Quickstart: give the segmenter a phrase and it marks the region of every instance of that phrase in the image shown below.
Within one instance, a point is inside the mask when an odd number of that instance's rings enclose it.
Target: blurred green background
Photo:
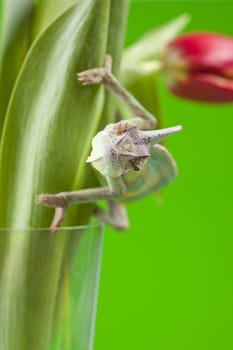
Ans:
[[[233,143],[233,105],[217,106],[185,102],[166,93],[161,77],[158,86],[164,125],[183,124],[184,132],[172,137],[166,144],[176,159],[179,167],[179,176],[174,183],[165,189],[159,199],[153,195],[141,201],[128,205],[128,210],[131,226],[124,234],[118,234],[109,228],[105,229],[105,237],[99,297],[94,350],[115,349],[127,350],[150,349],[166,350],[209,349],[233,350],[233,167],[232,163]],[[187,26],[186,31],[207,30],[233,35],[232,19],[233,15],[233,3],[229,1],[181,1],[132,1],[130,9],[126,40],[127,46],[147,30],[163,23],[185,12],[190,13],[192,17],[191,23]]]

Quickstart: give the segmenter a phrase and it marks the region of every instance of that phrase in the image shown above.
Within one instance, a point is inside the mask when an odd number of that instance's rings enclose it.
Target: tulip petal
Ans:
[[[164,52],[163,60],[165,76],[168,82],[168,89],[173,93],[178,96],[196,101],[218,103],[233,102],[233,38],[216,33],[204,32],[195,32],[187,34],[175,39],[169,44]]]
[[[222,72],[225,70],[233,69],[233,39],[230,37],[222,35],[216,33],[200,32],[184,35],[174,40],[168,47],[168,52],[178,51],[180,58],[186,62],[188,69],[192,72],[203,72],[213,74],[222,75]]]
[[[187,76],[187,79],[177,81],[171,86],[169,88],[172,93],[180,97],[188,99],[195,101],[207,102],[216,103],[220,103],[233,102],[233,81],[229,79],[215,75],[211,74],[206,74],[198,73]]]

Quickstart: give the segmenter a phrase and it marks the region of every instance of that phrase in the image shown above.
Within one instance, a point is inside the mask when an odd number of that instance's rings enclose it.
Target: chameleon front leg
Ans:
[[[85,85],[102,84],[121,101],[128,109],[132,114],[136,116],[132,121],[132,125],[138,126],[139,128],[144,130],[153,129],[156,125],[157,121],[154,116],[141,105],[138,100],[127,91],[121,84],[118,80],[111,72],[111,65],[112,59],[110,55],[106,55],[104,67],[96,68],[88,70],[82,72],[77,74],[78,80],[82,82],[84,86]]]
[[[66,209],[69,205],[74,204],[95,202],[98,200],[106,200],[108,204],[109,212],[106,212],[97,206],[96,205],[94,214],[99,217],[101,221],[113,227],[118,230],[125,230],[128,226],[128,221],[126,212],[124,206],[120,204],[114,202],[113,199],[119,197],[111,188],[107,187],[101,187],[99,188],[83,189],[83,190],[68,192],[63,192],[56,194],[42,194],[37,197],[37,202],[43,205],[51,208],[55,208],[55,212],[51,226],[51,233],[55,233],[57,228],[61,225],[64,219],[65,215]]]
[[[51,208],[55,208],[54,217],[51,226],[51,233],[55,233],[57,228],[60,226],[64,218],[66,209],[68,206],[72,204],[96,202],[98,200],[106,200],[113,199],[118,196],[108,187],[101,187],[99,188],[94,188],[68,192],[63,192],[56,194],[40,194],[36,199],[37,203],[38,203]]]

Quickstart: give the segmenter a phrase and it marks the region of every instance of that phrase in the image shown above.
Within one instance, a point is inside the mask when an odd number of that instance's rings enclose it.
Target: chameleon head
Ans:
[[[158,143],[167,137],[181,130],[181,126],[177,126],[165,129],[158,130],[142,131],[136,126],[131,124],[127,121],[123,121],[116,123],[107,125],[104,130],[99,132],[92,140],[92,151],[86,162],[92,163],[93,167],[97,169],[104,177],[118,177],[130,171],[138,171],[142,169],[150,154],[150,149],[151,145]]]
[[[133,170],[137,171],[141,169],[149,156],[149,150],[148,143],[144,144],[140,137],[140,130],[136,127],[129,124],[124,121],[121,122],[107,125],[105,129],[97,134],[93,139],[92,144],[92,151],[90,156],[88,157],[87,162],[91,162],[94,168],[96,168],[102,175],[110,177],[117,177]]]

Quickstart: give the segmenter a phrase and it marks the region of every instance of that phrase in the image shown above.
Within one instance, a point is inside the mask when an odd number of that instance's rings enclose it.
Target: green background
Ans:
[[[233,167],[232,163],[233,143],[233,105],[217,106],[187,102],[169,95],[160,79],[158,86],[164,125],[183,124],[184,132],[174,136],[167,142],[167,146],[174,155],[179,167],[179,177],[157,198],[153,195],[143,200],[127,205],[131,226],[124,234],[118,234],[109,228],[105,229],[105,236],[95,338],[95,350],[112,349],[135,349],[181,350],[194,349],[233,349]],[[233,35],[233,3],[221,1],[198,1],[194,2],[160,1],[131,2],[126,40],[126,45],[131,43],[147,30],[163,23],[185,12],[192,14],[192,22],[186,27],[186,31],[207,30]]]

